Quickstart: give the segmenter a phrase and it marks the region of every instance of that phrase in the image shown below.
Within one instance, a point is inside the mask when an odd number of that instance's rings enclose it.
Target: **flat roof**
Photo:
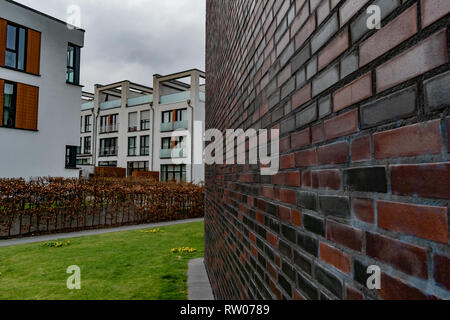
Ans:
[[[55,21],[61,23],[65,25],[69,25],[75,29],[83,32],[87,32],[84,29],[80,28],[79,28],[68,23],[59,19],[42,12],[12,0],[4,0],[10,3],[21,7],[31,11],[38,14]]]

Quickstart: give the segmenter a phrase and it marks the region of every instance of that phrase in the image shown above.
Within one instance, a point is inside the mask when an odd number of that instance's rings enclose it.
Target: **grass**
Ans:
[[[152,233],[139,230],[68,239],[60,241],[66,243],[69,239],[71,244],[58,247],[48,243],[39,243],[0,248],[0,300],[7,300],[183,300],[187,299],[187,278],[188,260],[203,257],[204,248],[203,239],[203,222],[161,227],[161,232]],[[70,274],[66,273],[67,267],[77,265],[81,270],[81,290],[67,290],[66,282]],[[188,247],[198,250],[192,253],[171,253],[171,248]]]

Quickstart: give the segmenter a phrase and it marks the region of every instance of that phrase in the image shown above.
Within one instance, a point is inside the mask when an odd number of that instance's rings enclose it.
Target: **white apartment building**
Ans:
[[[205,73],[196,69],[192,69],[167,76],[153,75],[153,88],[126,81],[105,85],[95,85],[95,94],[83,93],[80,129],[81,133],[78,152],[78,165],[83,171],[83,177],[92,174],[95,166],[102,167],[118,167],[127,169],[127,175],[131,176],[134,171],[146,171],[159,172],[161,181],[175,180],[199,183],[204,181],[203,142],[205,115]]]
[[[82,89],[79,84],[80,72],[80,53],[84,43],[84,30],[70,27],[64,22],[10,0],[0,0],[0,174],[0,178],[24,178],[50,176],[57,177],[78,177],[79,171],[76,167],[76,149],[79,139],[79,129],[75,119],[79,118],[79,105]]]

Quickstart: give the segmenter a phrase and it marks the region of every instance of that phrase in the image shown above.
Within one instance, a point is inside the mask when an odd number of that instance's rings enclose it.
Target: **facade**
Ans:
[[[96,85],[94,94],[85,93],[82,100],[79,150],[78,155],[78,165],[83,171],[85,176],[93,173],[94,166],[126,168],[128,177],[135,171],[145,171],[160,172],[161,181],[175,180],[199,183],[204,181],[203,148],[205,86],[202,82],[205,74],[198,70],[189,70],[166,76],[155,75],[153,79],[154,89],[126,81],[104,86]]]
[[[0,0],[0,150],[0,177],[5,178],[49,176],[62,177],[78,177],[76,166],[76,149],[79,137],[77,124],[73,121],[79,117],[79,101],[81,94],[81,86],[79,86],[80,64],[80,51],[84,44],[84,31],[73,27],[69,28],[66,23],[9,0]]]
[[[280,130],[280,172],[274,176],[261,176],[258,166],[238,166],[216,165],[206,166],[205,261],[215,297],[221,299],[450,299],[449,201],[450,197],[450,107],[449,21],[450,0],[375,1],[361,0],[231,1],[209,0],[207,4],[207,78],[206,129],[273,128]],[[381,10],[381,29],[368,29],[366,21],[373,16],[366,11],[375,3]],[[367,286],[368,266],[379,266],[381,286],[378,290]]]

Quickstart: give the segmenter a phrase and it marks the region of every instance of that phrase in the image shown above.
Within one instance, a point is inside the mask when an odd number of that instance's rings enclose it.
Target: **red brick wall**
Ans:
[[[275,176],[260,176],[258,165],[239,166],[215,165],[206,167],[206,264],[216,298],[241,299],[421,299],[450,299],[449,201],[450,197],[450,77],[449,50],[450,0],[290,0],[250,1],[207,0],[207,129],[256,128],[280,128],[280,172]],[[382,11],[382,29],[370,31],[366,26],[368,5],[379,4]],[[369,290],[366,286],[368,265],[377,265],[382,269],[381,290]]]

